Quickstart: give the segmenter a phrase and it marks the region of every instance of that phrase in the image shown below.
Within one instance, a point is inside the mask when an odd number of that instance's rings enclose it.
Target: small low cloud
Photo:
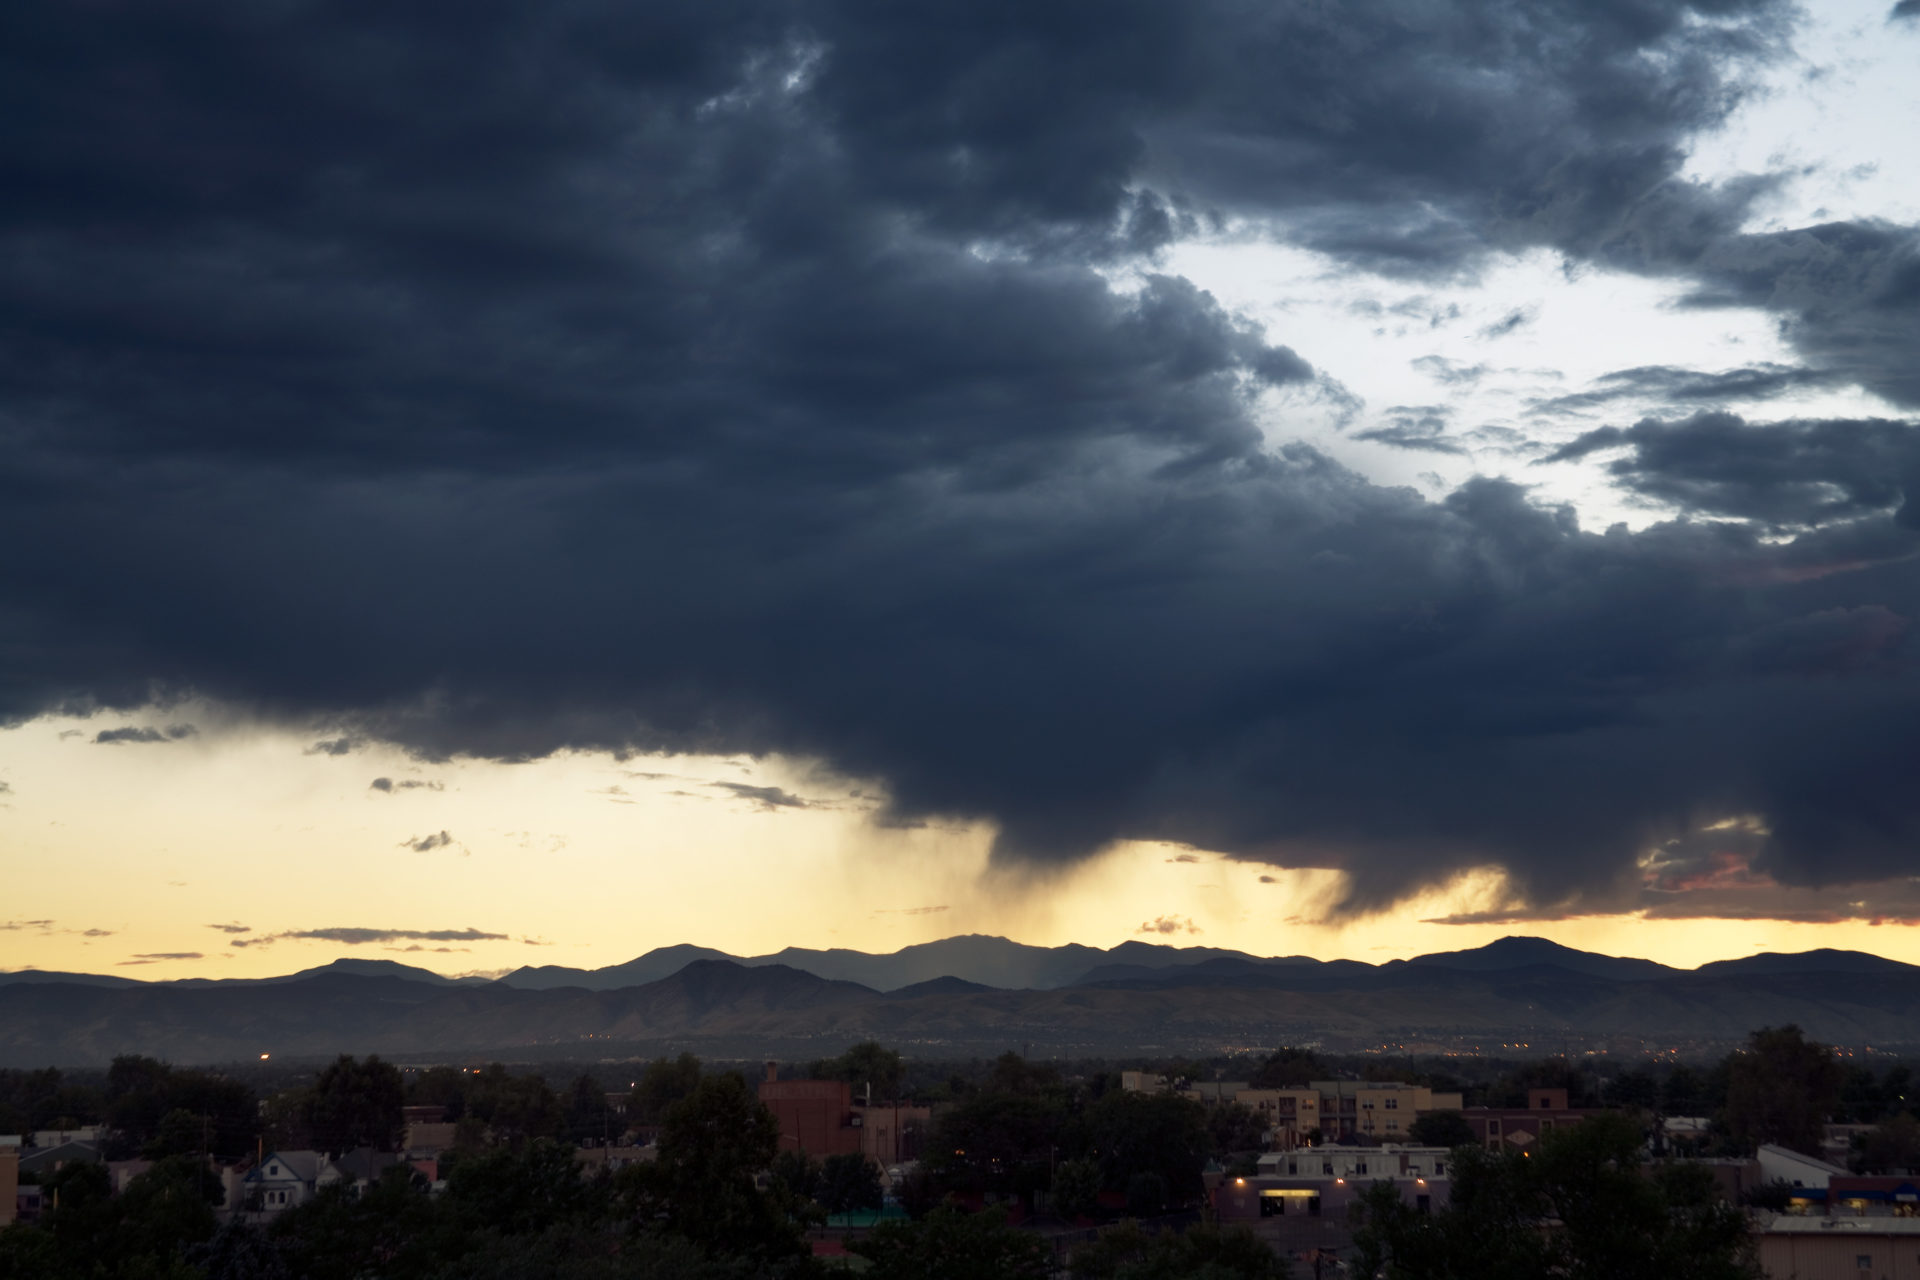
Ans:
[[[524,945],[539,947],[546,947],[558,945],[550,940],[529,937],[521,937],[520,942]]]
[[[230,923],[222,924],[216,923],[205,926],[211,929],[232,935],[243,934],[252,932],[251,926]]]
[[[760,810],[769,811],[784,808],[804,809],[814,807],[812,803],[781,788],[726,781],[713,781],[706,785],[731,793],[740,798],[752,801]]]
[[[1258,877],[1260,883],[1265,884],[1273,884],[1278,882],[1276,877],[1264,874]]]
[[[89,928],[79,931],[80,936],[88,938],[100,938],[114,936],[118,931],[98,928]]]
[[[389,946],[382,948],[388,952],[403,953],[419,953],[423,952],[441,954],[468,953],[472,948],[443,946],[429,947],[416,943],[404,947],[394,946]]]
[[[12,790],[11,784],[4,780],[0,780],[0,795],[10,794]]]
[[[369,789],[390,795],[397,791],[417,790],[444,791],[444,784],[436,780],[404,779],[395,780],[384,776],[375,778],[369,785]]]
[[[351,926],[333,926],[303,930],[293,930],[252,938],[234,938],[229,945],[235,947],[245,947],[269,945],[281,940],[316,941],[331,942],[352,946],[406,942],[430,942],[441,943],[509,940],[509,935],[478,930],[474,928],[425,930]]]
[[[95,745],[155,744],[181,740],[198,735],[197,726],[182,723],[168,726],[163,729],[150,726],[124,726],[97,732],[93,739]]]
[[[170,953],[146,953],[138,954],[127,960],[119,962],[120,966],[142,965],[165,962],[197,960],[205,958],[201,952],[172,952]]]
[[[48,919],[38,920],[13,920],[0,922],[0,931],[18,931],[35,930],[41,932],[48,932],[55,921]]]
[[[1203,930],[1189,918],[1178,915],[1162,915],[1148,921],[1144,921],[1136,931],[1137,934],[1150,935],[1201,934]]]
[[[344,756],[352,753],[365,745],[365,739],[353,736],[343,736],[335,738],[319,740],[313,743],[302,752],[306,755]]]
[[[400,847],[409,848],[416,852],[429,852],[437,849],[451,847],[455,842],[448,831],[444,830],[419,837],[410,838],[400,842]]]
[[[1491,340],[1500,338],[1515,332],[1535,319],[1536,309],[1529,306],[1513,309],[1498,320],[1482,328],[1477,335],[1484,340]]]
[[[911,916],[922,916],[947,912],[951,908],[946,904],[939,904],[904,908],[877,909],[873,914],[897,914]]]

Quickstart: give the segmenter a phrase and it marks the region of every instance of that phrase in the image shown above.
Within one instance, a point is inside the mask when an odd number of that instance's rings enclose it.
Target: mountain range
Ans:
[[[824,1056],[870,1036],[922,1057],[967,1056],[1026,1046],[1039,1053],[1124,1057],[1317,1043],[1329,1048],[1534,1053],[1566,1048],[1723,1050],[1757,1027],[1792,1022],[1828,1043],[1885,1048],[1920,1043],[1920,968],[1862,953],[1831,951],[1759,955],[1686,970],[1570,949],[1538,938],[1507,938],[1483,948],[1373,964],[1130,943],[1112,949],[1029,947],[996,938],[960,937],[879,956],[836,950],[737,958],[699,948],[666,948],[604,970],[521,969],[498,980],[454,979],[395,962],[346,960],[274,979],[157,981],[31,971],[0,974],[0,1066],[90,1065],[133,1051],[187,1063],[376,1052],[416,1062],[499,1057],[621,1058],[687,1048],[715,1057]]]

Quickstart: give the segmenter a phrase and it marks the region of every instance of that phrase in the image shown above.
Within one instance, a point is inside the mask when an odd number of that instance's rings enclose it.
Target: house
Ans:
[[[54,1147],[70,1143],[79,1143],[96,1147],[100,1144],[105,1126],[100,1124],[63,1129],[35,1131],[28,1136],[28,1145],[44,1148]]]
[[[324,1156],[315,1151],[274,1151],[266,1155],[242,1180],[242,1203],[255,1213],[274,1214],[307,1202],[317,1193],[319,1177],[325,1166]]]
[[[411,1120],[406,1124],[402,1149],[410,1155],[423,1158],[436,1156],[456,1146],[458,1125],[452,1122]],[[441,1107],[433,1111],[444,1111]]]
[[[19,1171],[22,1175],[32,1174],[44,1179],[68,1163],[100,1164],[101,1158],[96,1146],[77,1142],[70,1142],[57,1145],[23,1150],[19,1158]]]
[[[1414,1120],[1432,1111],[1461,1109],[1462,1097],[1457,1093],[1436,1093],[1428,1087],[1401,1082],[1364,1081],[1317,1081],[1301,1088],[1255,1089],[1244,1086],[1221,1086],[1238,1089],[1230,1098],[1252,1110],[1267,1123],[1272,1147],[1286,1151],[1306,1143],[1308,1133],[1318,1132],[1325,1141],[1374,1140],[1385,1142],[1406,1142]]]
[[[406,1166],[410,1163],[403,1157],[363,1147],[324,1162],[314,1180],[316,1190],[340,1184],[356,1195],[363,1192],[380,1179],[387,1169],[397,1165]]]
[[[10,1225],[17,1215],[17,1198],[19,1187],[19,1152],[17,1146],[0,1146],[0,1228]]]

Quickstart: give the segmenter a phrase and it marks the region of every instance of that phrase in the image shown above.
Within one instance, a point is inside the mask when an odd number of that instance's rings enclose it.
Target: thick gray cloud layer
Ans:
[[[329,754],[378,736],[424,753],[529,758],[564,747],[794,751],[888,783],[895,821],[947,814],[995,821],[1001,858],[1073,858],[1121,836],[1170,837],[1252,858],[1353,868],[1359,908],[1489,861],[1542,903],[1609,891],[1647,842],[1731,811],[1766,814],[1773,833],[1756,862],[1788,884],[1879,875],[1909,865],[1920,816],[1906,773],[1920,734],[1907,631],[1917,592],[1904,474],[1862,479],[1909,425],[1840,426],[1819,499],[1765,476],[1781,440],[1733,422],[1713,458],[1686,465],[1661,452],[1701,421],[1588,440],[1634,449],[1622,480],[1728,522],[1592,534],[1505,483],[1473,482],[1438,504],[1370,483],[1302,445],[1269,450],[1254,419],[1268,390],[1315,386],[1310,335],[1264,335],[1152,261],[1176,237],[1234,223],[1379,271],[1463,279],[1490,253],[1529,247],[1694,282],[1693,305],[1771,309],[1814,371],[1919,405],[1920,274],[1912,229],[1864,222],[1754,235],[1739,228],[1766,179],[1712,189],[1680,178],[1687,140],[1732,109],[1744,66],[1778,51],[1789,15],[1774,2],[1291,6],[1156,2],[784,3],[259,5],[203,2],[84,10],[35,3],[0,14],[0,167],[0,536],[28,553],[0,560],[0,716],[190,691],[329,726]],[[1446,450],[1445,423],[1410,409],[1388,444]],[[1137,292],[1109,283],[1113,266],[1145,272]]]

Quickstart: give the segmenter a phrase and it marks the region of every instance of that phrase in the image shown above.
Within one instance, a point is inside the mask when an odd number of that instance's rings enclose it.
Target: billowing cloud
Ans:
[[[164,743],[181,740],[195,735],[198,729],[192,724],[175,724],[162,729],[150,726],[125,726],[96,732],[93,743],[103,745]]]
[[[4,720],[82,704],[126,710],[187,691],[351,742],[519,761],[566,749],[781,753],[885,784],[879,822],[984,821],[1001,863],[1063,862],[1129,838],[1177,841],[1256,862],[1346,870],[1354,912],[1494,864],[1527,904],[1571,904],[1604,892],[1705,811],[1765,814],[1769,834],[1750,865],[1786,886],[1816,887],[1908,867],[1920,835],[1920,689],[1907,624],[1920,602],[1901,422],[1759,439],[1680,423],[1607,428],[1615,483],[1701,519],[1599,532],[1514,484],[1479,478],[1435,501],[1361,476],[1290,436],[1290,405],[1343,395],[1315,366],[1314,333],[1262,328],[1168,269],[1168,245],[1224,233],[1420,283],[1430,324],[1454,324],[1443,290],[1517,250],[1681,282],[1688,307],[1762,310],[1823,381],[1920,407],[1920,268],[1913,227],[1866,220],[1750,231],[1777,174],[1708,185],[1686,175],[1692,141],[1726,121],[1760,66],[1785,54],[1795,10],[1780,0],[1538,7],[1118,3],[1087,7],[728,3],[620,8],[560,0],[543,6],[338,13],[210,3],[168,9],[158,30],[76,9],[5,26],[0,73],[40,108],[1,136],[0,316],[13,340],[0,364],[0,536],[37,554],[0,572]],[[1439,416],[1413,414],[1379,443],[1451,453]],[[1496,351],[1532,336],[1524,305],[1486,328]],[[777,787],[722,788],[769,809],[812,803]],[[1479,362],[1420,364],[1442,386],[1481,377]],[[1705,396],[1643,373],[1637,392]]]
[[[1781,527],[1813,526],[1890,512],[1906,528],[1920,529],[1920,425],[1890,420],[1794,420],[1762,425],[1725,411],[1703,411],[1680,421],[1645,419],[1627,428],[1604,427],[1585,433],[1549,455],[1545,462],[1575,460],[1598,452],[1620,452],[1607,468],[1616,481],[1640,494],[1672,504],[1690,513],[1745,519]]]

